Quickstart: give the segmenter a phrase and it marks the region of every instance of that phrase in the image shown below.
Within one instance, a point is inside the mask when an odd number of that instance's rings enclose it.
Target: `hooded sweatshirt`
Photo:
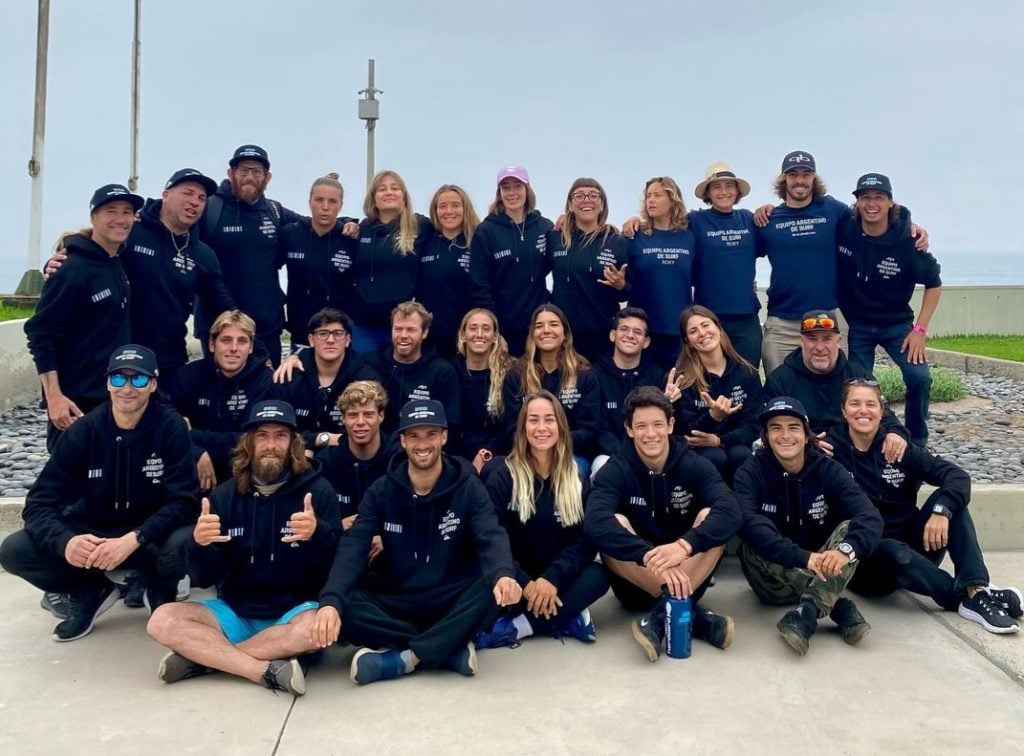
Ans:
[[[41,549],[56,557],[63,557],[68,541],[77,534],[88,533],[103,537],[118,537],[138,528],[146,541],[160,544],[176,529],[194,522],[199,512],[196,503],[198,486],[190,455],[188,433],[181,416],[166,404],[154,401],[150,401],[134,430],[123,430],[116,425],[109,400],[91,411],[67,430],[27,495],[24,513],[25,529]]]
[[[354,525],[340,541],[330,576],[320,596],[320,603],[341,610],[347,603],[356,584],[372,593],[400,595],[413,602],[419,594],[441,586],[452,586],[482,578],[490,586],[502,577],[516,577],[507,534],[501,526],[487,491],[473,471],[442,455],[442,473],[433,489],[424,496],[415,494],[408,476],[408,464],[400,454],[389,473],[371,486],[364,496]],[[384,551],[374,560],[372,571],[367,571],[366,558],[373,536],[381,536]]]
[[[913,323],[914,313],[909,303],[917,283],[929,288],[941,287],[940,265],[930,253],[915,250],[915,240],[910,236],[911,217],[909,209],[901,206],[899,216],[880,237],[872,237],[863,232],[860,219],[851,214],[841,219],[837,234],[838,303],[849,323],[882,326]]]
[[[596,372],[590,368],[577,372],[577,384],[575,389],[561,390],[562,369],[558,368],[549,373],[542,372],[541,387],[557,397],[565,411],[571,432],[574,454],[583,457],[593,456],[596,452],[601,416],[601,391]],[[516,422],[523,399],[523,386],[520,370],[512,369],[506,376],[503,392],[505,411],[506,437],[510,443],[514,435]]]
[[[741,537],[754,552],[770,562],[786,568],[806,568],[810,553],[819,550],[842,521],[850,520],[849,530],[844,540],[852,546],[858,559],[864,559],[872,553],[881,538],[883,523],[877,509],[841,465],[819,453],[811,451],[802,470],[795,474],[786,473],[770,450],[761,449],[738,469],[734,481],[734,490],[743,515]]]
[[[401,409],[407,401],[431,399],[439,401],[444,405],[448,424],[449,443],[454,450],[460,447],[461,408],[458,379],[450,363],[438,357],[433,347],[425,343],[420,359],[410,364],[394,361],[392,347],[377,352],[365,355],[367,364],[379,373],[388,396],[388,402],[383,429],[389,434],[397,429]]]
[[[322,386],[318,376],[314,349],[306,349],[297,354],[304,370],[293,370],[291,382],[284,384],[273,384],[271,394],[290,403],[295,410],[298,429],[308,449],[315,448],[315,437],[319,432],[344,433],[344,428],[341,421],[341,411],[337,404],[338,397],[350,383],[357,380],[381,380],[377,371],[367,365],[359,354],[350,349],[346,352],[338,373],[330,385]]]
[[[347,219],[339,218],[333,229],[321,236],[314,230],[310,219],[303,218],[280,229],[280,245],[283,253],[288,276],[287,291],[287,326],[294,344],[308,344],[308,321],[318,311],[326,307],[337,308],[351,315],[355,276],[353,264],[357,240],[344,236],[342,230]]]
[[[689,212],[687,217],[696,242],[696,255],[693,268],[694,302],[709,308],[719,316],[756,314],[761,308],[756,292],[757,235],[752,212],[746,209],[736,208],[727,213],[710,208]]]
[[[591,336],[606,333],[610,330],[613,316],[619,309],[619,302],[630,297],[629,285],[621,291],[602,283],[604,267],[613,265],[617,268],[628,262],[626,240],[612,228],[607,234],[602,230],[590,236],[578,230],[573,232],[569,248],[565,248],[560,231],[551,231],[548,235],[548,253],[550,257],[553,286],[551,301],[564,311],[574,333]]]
[[[458,379],[461,404],[460,421],[461,419],[462,454],[471,461],[481,449],[486,449],[495,455],[506,453],[511,447],[511,437],[507,435],[506,424],[508,407],[504,406],[500,417],[494,417],[489,410],[488,398],[490,391],[491,374],[489,370],[470,370],[466,365],[465,356],[457,355],[451,362]]]
[[[186,345],[187,321],[192,314],[197,297],[207,311],[218,314],[234,308],[234,302],[226,289],[220,264],[211,249],[199,239],[198,229],[194,228],[182,236],[176,236],[159,220],[163,200],[148,200],[129,236],[123,258],[123,263],[133,290],[131,306],[134,340],[154,351],[160,368],[176,368],[188,362]]]
[[[550,268],[547,253],[548,233],[552,228],[552,222],[533,209],[526,215],[522,224],[517,224],[505,213],[491,213],[478,225],[473,237],[470,260],[470,302],[473,307],[485,307],[493,312],[506,332],[525,331],[533,310],[550,300],[545,280]],[[522,348],[518,343],[510,346],[515,351]]]
[[[624,426],[625,418],[623,409],[626,396],[634,389],[643,386],[663,386],[663,372],[642,354],[640,363],[636,368],[620,369],[614,362],[612,355],[601,355],[595,364],[594,370],[600,386],[600,427],[597,445],[600,454],[614,455],[627,437]]]
[[[585,530],[588,540],[600,551],[616,559],[643,564],[644,555],[653,548],[682,538],[690,544],[694,553],[701,553],[727,542],[740,529],[741,517],[735,498],[711,463],[699,456],[678,439],[670,438],[669,455],[662,472],[657,474],[641,460],[633,444],[623,444],[620,450],[597,474],[586,507]],[[629,533],[615,517],[616,513],[626,516],[637,534]],[[692,526],[698,512],[709,506],[711,511],[698,527]]]
[[[692,274],[696,244],[693,232],[688,229],[654,230],[649,234],[639,230],[628,244],[628,270],[631,280],[630,306],[640,307],[648,314],[650,334],[678,336],[680,312],[692,304]]]
[[[470,308],[469,291],[470,248],[462,234],[451,241],[431,225],[426,235],[426,239],[419,258],[420,263],[416,297],[433,316],[430,332],[435,343],[444,344],[446,349],[454,349],[461,319]]]
[[[360,222],[360,236],[355,253],[355,287],[351,314],[358,324],[368,327],[380,328],[389,326],[392,311],[397,304],[414,299],[416,295],[419,270],[419,255],[426,237],[433,229],[429,219],[417,214],[418,230],[414,250],[406,254],[399,252],[396,246],[396,237],[399,224],[397,219],[387,223],[376,220],[365,219]]]
[[[846,424],[835,426],[829,431],[828,439],[834,446],[834,459],[847,469],[878,510],[884,521],[883,538],[901,538],[918,516],[918,494],[923,482],[939,488],[937,500],[932,504],[942,504],[955,513],[963,511],[969,503],[971,482],[968,473],[950,461],[933,456],[924,448],[910,444],[900,462],[889,463],[881,452],[885,433],[877,433],[868,450],[861,453],[853,444]]]
[[[853,378],[874,379],[872,374],[856,363],[851,361],[840,350],[835,368],[828,374],[813,373],[804,365],[801,348],[797,348],[787,356],[783,363],[768,376],[762,394],[765,402],[779,396],[788,396],[798,399],[806,408],[812,430],[815,434],[827,431],[832,427],[843,422],[841,411],[844,382]],[[882,425],[887,432],[893,432],[909,440],[909,433],[886,404],[883,414]]]
[[[129,282],[124,270],[120,254],[112,256],[87,236],[76,234],[64,240],[68,256],[59,273],[45,282],[36,311],[24,324],[29,350],[39,374],[57,370],[62,393],[69,398],[100,402],[106,398],[106,366],[114,349],[131,342]]]
[[[720,422],[713,419],[705,401],[701,398],[699,389],[695,384],[687,388],[675,405],[676,422],[674,432],[679,435],[687,435],[693,430],[717,434],[725,448],[742,445],[751,446],[760,433],[757,417],[763,403],[762,388],[759,373],[750,370],[731,358],[726,357],[726,369],[721,376],[706,371],[709,386],[708,393],[713,399],[722,396],[730,398],[735,405],[742,405],[741,409]]]
[[[194,583],[202,587],[218,585],[218,596],[241,617],[266,619],[277,618],[305,601],[315,601],[328,572],[341,529],[337,500],[331,487],[320,474],[318,463],[314,460],[304,473],[289,476],[273,494],[265,496],[254,489],[245,495],[239,493],[235,479],[229,479],[217,487],[210,496],[211,513],[220,516],[221,532],[232,537],[228,542],[200,546],[193,540],[186,547],[186,557],[189,573]],[[292,514],[303,511],[306,493],[311,493],[317,524],[311,540],[285,543],[280,539],[289,533],[288,522]]]
[[[544,578],[561,591],[573,582],[594,559],[597,551],[585,541],[583,521],[567,526],[557,513],[551,480],[533,476],[534,513],[524,524],[512,501],[513,488],[511,472],[502,459],[487,480],[486,488],[496,509],[500,522],[508,534],[516,569],[516,579],[523,587],[532,580]],[[585,503],[589,490],[589,482],[582,477],[582,496]]]
[[[321,462],[323,476],[332,486],[336,493],[342,519],[356,514],[363,497],[370,486],[386,474],[393,457],[402,450],[396,435],[382,437],[380,447],[375,455],[365,460],[357,458],[350,449],[348,442],[344,439],[336,446],[322,447],[316,454],[316,458]]]

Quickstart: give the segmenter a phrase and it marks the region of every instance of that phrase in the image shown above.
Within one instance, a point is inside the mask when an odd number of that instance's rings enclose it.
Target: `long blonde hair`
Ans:
[[[464,315],[461,321],[457,338],[457,350],[460,355],[466,357],[465,330],[469,319],[476,315],[483,315],[489,318],[492,322],[496,339],[488,355],[487,363],[489,375],[489,385],[487,401],[488,413],[492,418],[497,419],[501,418],[504,412],[503,391],[504,379],[514,362],[509,353],[507,343],[500,333],[498,319],[493,312],[485,308],[473,308]]]
[[[447,192],[454,192],[459,196],[462,203],[464,216],[461,230],[467,249],[471,243],[476,228],[479,224],[479,219],[472,202],[467,193],[460,186],[452,184],[444,184],[435,191],[429,205],[429,218],[434,227],[440,232],[441,228],[440,222],[437,212],[437,205],[441,194]]]
[[[413,209],[410,196],[404,181],[396,172],[389,170],[384,170],[377,173],[373,178],[368,188],[363,207],[364,216],[370,220],[379,221],[380,217],[375,201],[375,194],[378,187],[385,179],[390,178],[397,182],[403,194],[403,206],[398,218],[398,227],[394,242],[395,250],[402,255],[414,254],[415,244],[419,231],[419,222]]]
[[[534,334],[535,324],[540,314],[547,312],[554,314],[560,321],[564,332],[564,340],[559,352],[558,360],[561,370],[560,391],[575,390],[578,372],[591,368],[589,361],[575,350],[573,343],[572,330],[563,311],[554,304],[547,303],[537,307],[531,316],[521,367],[522,389],[525,395],[534,394],[542,390],[540,360]]]
[[[654,229],[653,222],[648,215],[646,207],[646,192],[653,183],[660,183],[670,201],[669,230],[680,230],[688,228],[687,210],[684,203],[682,193],[677,183],[671,177],[663,176],[650,178],[645,184],[641,201],[639,217],[642,232],[646,235],[651,235]]]
[[[755,368],[736,351],[718,316],[709,308],[699,305],[692,305],[681,312],[679,320],[680,338],[681,342],[680,353],[675,366],[677,376],[683,378],[679,388],[684,390],[695,385],[700,392],[706,392],[710,389],[707,374],[699,353],[689,342],[687,335],[688,321],[695,317],[705,317],[711,320],[720,331],[720,346],[725,356],[741,365],[751,372],[756,372]]]
[[[572,449],[571,433],[565,412],[557,398],[549,391],[541,390],[526,395],[518,415],[512,449],[505,462],[511,474],[512,484],[511,506],[518,512],[521,522],[526,523],[534,514],[536,510],[534,498],[536,473],[526,433],[526,425],[530,403],[535,400],[543,400],[550,403],[554,411],[558,433],[558,439],[552,452],[553,457],[550,476],[554,498],[555,511],[564,528],[583,522],[582,484]]]

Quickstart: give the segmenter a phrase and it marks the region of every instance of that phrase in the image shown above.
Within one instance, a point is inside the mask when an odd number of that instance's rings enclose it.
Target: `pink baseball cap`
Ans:
[[[518,166],[507,166],[498,171],[497,178],[498,185],[506,178],[515,178],[528,186],[530,182],[529,175],[525,168]]]

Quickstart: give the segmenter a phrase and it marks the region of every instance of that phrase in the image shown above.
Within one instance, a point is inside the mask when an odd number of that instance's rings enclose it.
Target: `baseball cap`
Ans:
[[[762,427],[766,425],[767,421],[774,417],[782,415],[795,417],[801,420],[805,423],[809,424],[809,420],[804,407],[800,401],[794,398],[785,396],[781,396],[773,399],[766,403],[758,416],[758,421]]]
[[[270,161],[267,153],[262,147],[251,144],[238,146],[229,162],[230,167],[235,168],[238,164],[244,160],[254,160],[263,164],[266,169],[270,170]]]
[[[158,377],[159,374],[156,357],[153,351],[146,347],[136,344],[127,344],[116,349],[109,358],[106,375],[125,369],[129,369],[141,374],[147,375],[151,377]]]
[[[100,207],[105,204],[116,201],[128,201],[136,212],[141,209],[144,203],[144,199],[141,196],[131,193],[124,185],[118,184],[109,184],[99,187],[94,193],[90,201],[90,214],[94,212]]]
[[[825,310],[816,310],[807,312],[802,316],[801,321],[800,334],[816,331],[829,331],[837,333],[841,332],[835,315],[833,312]]]
[[[801,169],[816,172],[816,165],[814,157],[811,153],[804,151],[794,151],[787,154],[782,162],[781,171],[783,173],[793,170]]]
[[[398,431],[402,432],[412,427],[425,426],[431,426],[447,428],[448,424],[444,407],[438,400],[413,400],[406,403],[401,410]]]
[[[853,192],[854,196],[859,196],[863,193],[869,191],[878,191],[886,193],[892,199],[892,187],[889,177],[879,173],[869,173],[863,175],[858,179],[856,188]]]
[[[295,411],[290,403],[280,400],[265,400],[255,404],[251,409],[248,417],[241,429],[246,430],[267,423],[274,423],[287,426],[294,431],[297,427]]]
[[[527,185],[530,183],[528,171],[524,168],[519,166],[507,166],[498,171],[496,183],[500,184],[505,178],[514,178]]]
[[[214,194],[217,189],[217,183],[212,179],[206,176],[199,171],[191,168],[184,168],[175,172],[170,178],[165,185],[165,190],[169,189],[183,182],[191,181],[200,184],[208,195]]]

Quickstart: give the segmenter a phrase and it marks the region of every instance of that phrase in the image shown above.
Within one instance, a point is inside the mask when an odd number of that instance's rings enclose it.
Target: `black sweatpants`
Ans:
[[[482,578],[441,586],[409,595],[387,594],[356,588],[342,610],[342,636],[353,645],[375,648],[411,649],[426,667],[438,667],[459,648],[467,643],[475,633],[492,624],[500,612],[490,588]]]
[[[609,590],[609,580],[607,571],[599,562],[592,562],[574,579],[562,585],[558,591],[558,597],[562,602],[562,606],[558,608],[558,614],[550,619],[527,612],[527,602],[525,598],[516,606],[505,608],[501,613],[511,618],[521,614],[526,616],[536,634],[555,636],[575,617],[602,597]]]
[[[663,597],[654,597],[641,588],[609,570],[609,580],[612,591],[625,610],[632,612],[648,612],[654,609]],[[694,587],[691,599],[693,606],[698,602],[710,586],[710,581],[714,574],[713,570],[706,580],[698,586]]]

